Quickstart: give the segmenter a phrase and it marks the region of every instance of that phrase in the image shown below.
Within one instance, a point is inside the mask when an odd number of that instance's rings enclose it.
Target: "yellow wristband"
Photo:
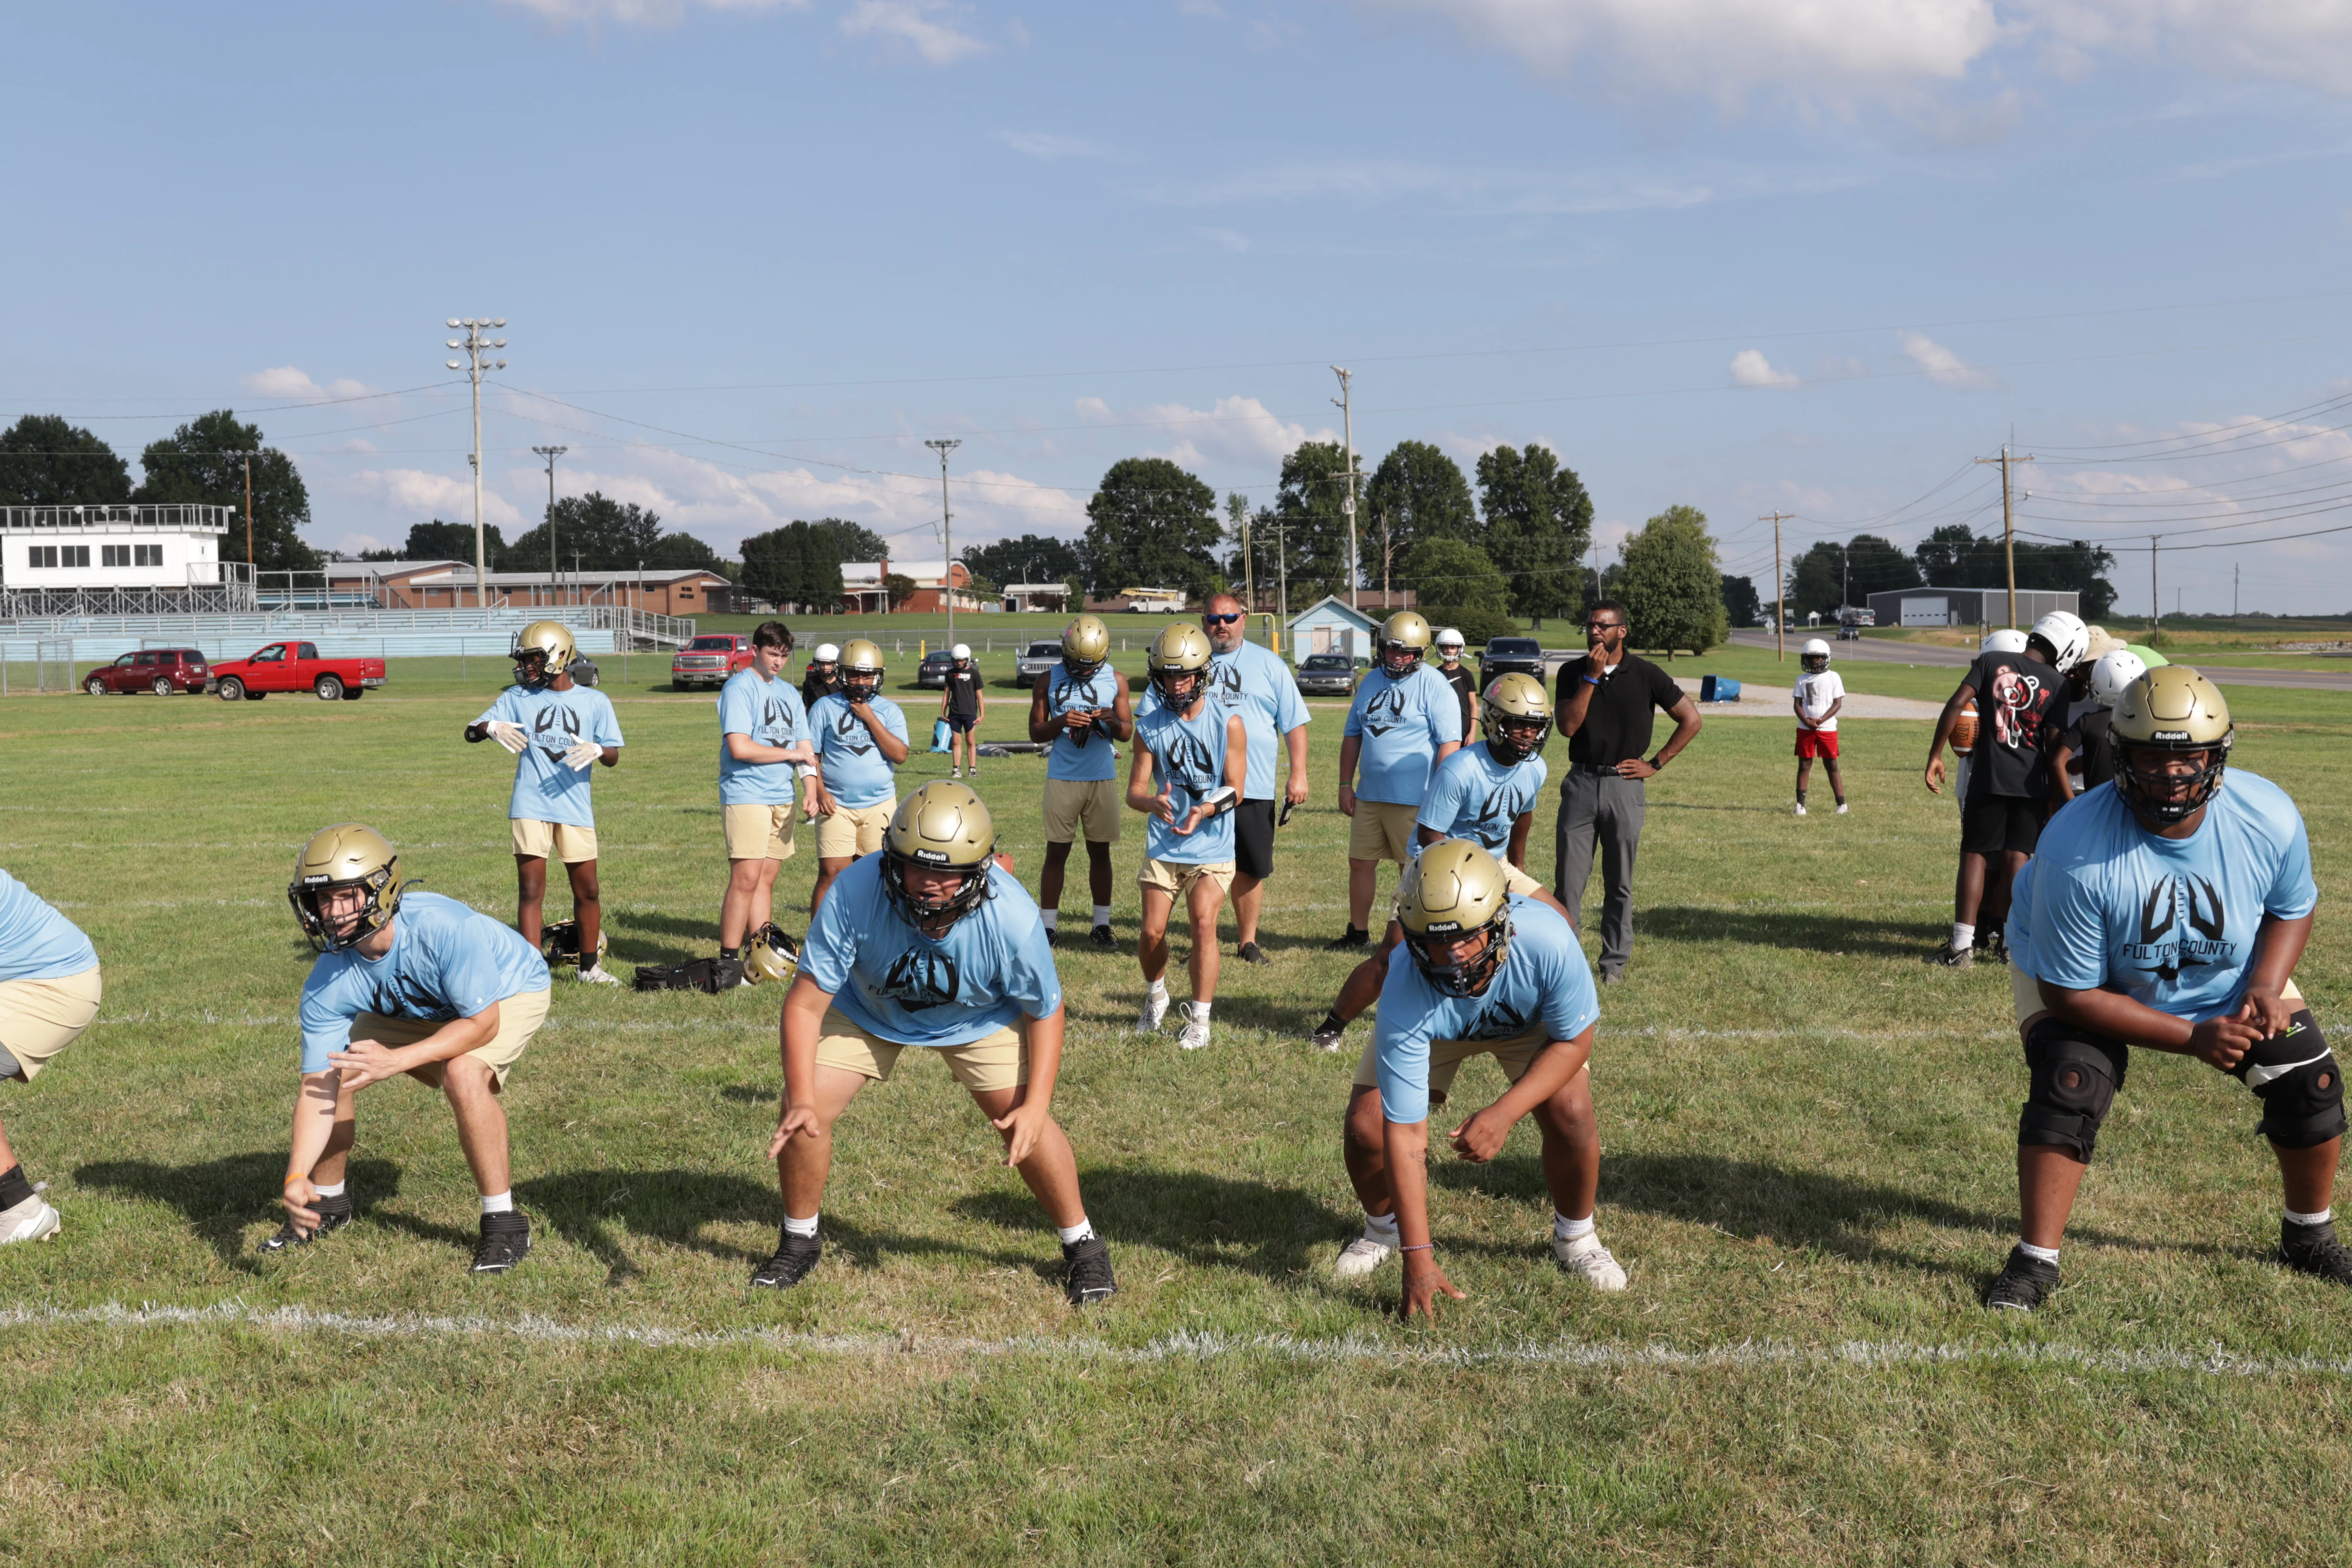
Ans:
[[[280,1185],[287,1184],[298,1180],[310,1180],[310,1173],[297,1170],[289,1170]]]

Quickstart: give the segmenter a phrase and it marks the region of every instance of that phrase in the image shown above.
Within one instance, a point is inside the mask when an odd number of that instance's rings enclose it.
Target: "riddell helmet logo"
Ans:
[[[2190,739],[2188,731],[2168,731],[2159,730],[2152,732],[2152,737],[2155,741],[2169,742],[2185,742]]]

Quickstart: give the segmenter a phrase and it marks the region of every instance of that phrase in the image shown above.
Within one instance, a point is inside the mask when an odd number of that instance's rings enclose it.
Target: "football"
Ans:
[[[1979,716],[1972,699],[1961,710],[1955,721],[1950,736],[1950,742],[1955,751],[1963,754],[1972,753],[1978,738]]]

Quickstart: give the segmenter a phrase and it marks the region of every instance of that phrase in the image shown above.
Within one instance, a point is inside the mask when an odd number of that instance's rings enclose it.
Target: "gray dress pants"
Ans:
[[[1632,900],[1635,860],[1644,816],[1644,783],[1572,767],[1563,783],[1556,828],[1555,894],[1582,931],[1581,907],[1598,845],[1605,890],[1601,933],[1601,970],[1605,976],[1621,973],[1630,957],[1633,942]]]

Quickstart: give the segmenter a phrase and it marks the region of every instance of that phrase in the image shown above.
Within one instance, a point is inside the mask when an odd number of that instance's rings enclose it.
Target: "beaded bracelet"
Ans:
[[[1401,1251],[1423,1250],[1433,1250],[1433,1243],[1425,1243],[1404,1246],[1400,1248]]]

